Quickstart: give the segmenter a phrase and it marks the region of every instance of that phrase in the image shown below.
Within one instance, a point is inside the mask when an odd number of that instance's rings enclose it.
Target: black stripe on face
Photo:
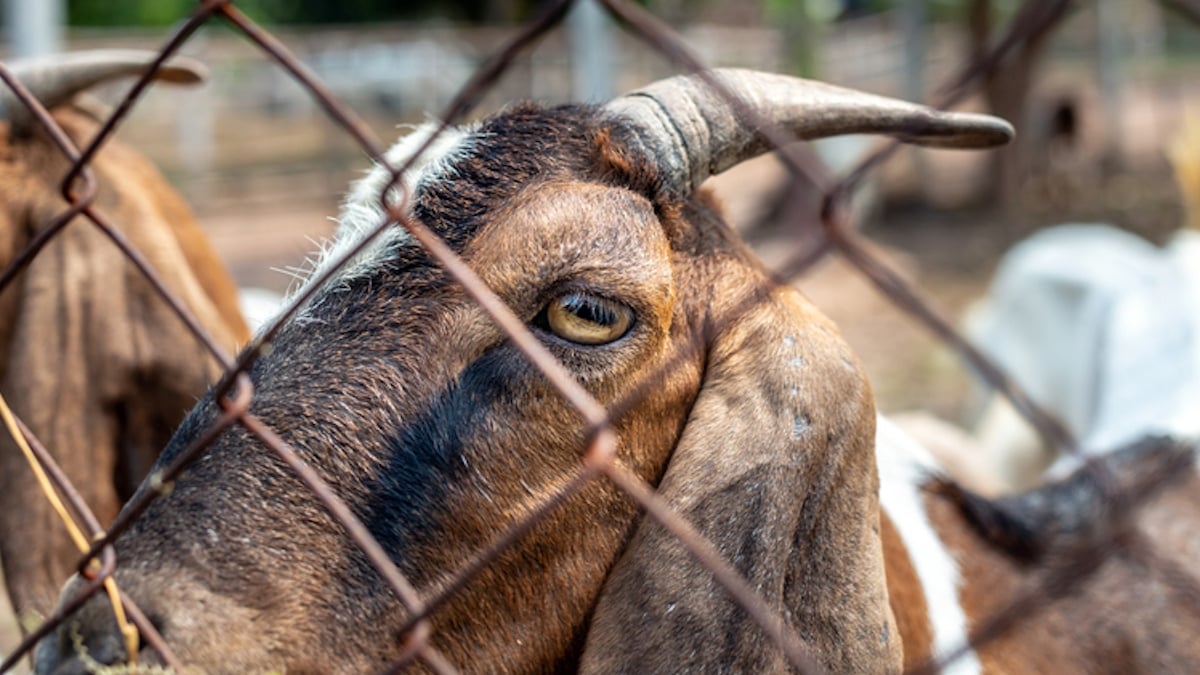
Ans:
[[[542,483],[547,475],[567,475],[578,461],[577,454],[582,437],[556,431],[545,435],[540,419],[554,417],[565,405],[509,344],[492,348],[465,368],[459,379],[428,403],[423,412],[398,427],[384,442],[384,460],[368,481],[363,496],[361,516],[376,539],[403,566],[406,558],[419,559],[431,555],[453,557],[455,549],[468,556],[484,547],[496,535],[495,524],[506,521],[519,477],[527,477],[530,484]],[[418,583],[447,570],[419,562],[406,569]]]

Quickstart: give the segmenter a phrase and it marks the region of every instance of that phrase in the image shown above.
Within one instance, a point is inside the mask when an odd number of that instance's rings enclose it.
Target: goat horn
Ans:
[[[157,56],[157,52],[141,50],[97,50],[59,54],[14,62],[9,69],[47,109],[52,109],[70,100],[78,94],[92,87],[121,77],[141,75]],[[193,84],[203,81],[207,74],[207,69],[201,62],[185,57],[176,57],[156,72],[155,79],[176,84]],[[14,129],[27,127],[32,121],[33,115],[14,93],[0,82],[0,119],[7,119]]]
[[[790,76],[735,69],[720,69],[709,72],[721,85],[767,121],[789,130],[803,141],[840,134],[883,133],[909,143],[946,148],[981,148],[1001,145],[1011,140],[1015,133],[1009,122],[987,115],[945,111]],[[689,194],[707,178],[772,148],[770,141],[740,118],[738,110],[697,75],[668,78],[610,101],[605,108],[632,123],[640,132],[640,139],[666,170],[665,179],[684,194]]]

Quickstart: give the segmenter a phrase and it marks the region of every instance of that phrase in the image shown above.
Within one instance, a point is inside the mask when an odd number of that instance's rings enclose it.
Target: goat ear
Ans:
[[[785,618],[807,644],[809,655],[834,672],[878,672],[899,670],[901,652],[887,598],[879,534],[878,479],[874,456],[874,414],[871,393],[856,361],[834,327],[794,290],[776,287],[752,309],[719,330],[710,348],[702,387],[658,489],[658,495],[702,533],[765,600],[773,613]],[[693,556],[653,518],[645,516],[605,584],[587,638],[583,660],[584,672],[777,672],[789,669],[782,653]]]

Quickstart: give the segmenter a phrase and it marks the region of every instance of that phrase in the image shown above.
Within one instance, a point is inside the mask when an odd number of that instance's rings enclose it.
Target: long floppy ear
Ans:
[[[708,325],[717,327],[707,355],[704,383],[660,485],[659,494],[713,543],[776,612],[807,642],[808,655],[834,672],[899,671],[902,655],[887,597],[879,531],[878,479],[874,455],[874,409],[866,381],[835,329],[794,290],[768,286],[766,277],[728,235],[728,246],[703,253],[675,268],[676,275],[702,274],[680,289],[711,289]],[[1010,124],[989,116],[947,112],[792,77],[741,70],[715,70],[704,74],[670,78],[609,102],[604,109],[633,130],[631,144],[656,166],[666,187],[686,198],[708,177],[771,148],[769,139],[704,79],[709,78],[764,119],[806,140],[845,133],[884,133],[912,143],[955,148],[992,147],[1012,139]],[[583,665],[588,672],[775,671],[788,667],[780,652],[679,542],[652,519],[643,520],[602,591],[585,646]],[[749,312],[737,308],[738,299],[759,298]],[[697,227],[709,234],[725,230],[720,223]],[[706,311],[684,311],[684,318],[704,317]]]
[[[726,326],[717,321],[702,387],[657,493],[716,546],[778,615],[785,617],[805,642],[809,656],[833,672],[883,672],[900,670],[901,650],[887,598],[879,534],[878,480],[874,456],[874,408],[869,388],[856,360],[831,324],[795,290],[779,286],[762,292],[757,305],[744,314],[732,309]],[[586,640],[583,672],[777,672],[789,669],[783,654],[690,553],[652,517],[645,516],[604,587]],[[730,295],[717,288],[713,296]]]

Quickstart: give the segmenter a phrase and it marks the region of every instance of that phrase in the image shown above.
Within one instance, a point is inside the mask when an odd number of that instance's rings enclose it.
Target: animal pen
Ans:
[[[237,427],[256,437],[321,501],[406,609],[405,652],[386,672],[398,672],[417,662],[436,672],[455,672],[457,667],[431,644],[432,616],[502,554],[591,481],[608,480],[683,544],[783,653],[796,672],[822,672],[783,617],[776,615],[712,544],[656,494],[655,488],[615,461],[614,421],[636,397],[649,395],[664,374],[654,372],[627,393],[628,399],[607,408],[599,404],[543,349],[529,329],[436,234],[406,214],[403,193],[397,201],[378,196],[388,216],[368,236],[315,279],[240,355],[229,354],[209,338],[145,259],[93,203],[96,186],[89,173],[91,161],[146,93],[155,73],[208,22],[222,22],[294,78],[362,152],[391,172],[395,186],[417,157],[400,166],[388,165],[385,144],[277,38],[245,16],[233,0],[206,0],[163,43],[153,66],[125,95],[88,146],[76,149],[44,108],[1,64],[0,77],[57,143],[74,168],[61,178],[65,206],[0,273],[0,291],[13,284],[39,252],[66,228],[97,227],[156,288],[162,300],[186,323],[225,369],[214,396],[223,410],[210,429],[159,473],[109,527],[103,530],[55,465],[50,452],[15,419],[6,417],[6,428],[25,445],[87,535],[77,570],[87,580],[84,589],[28,634],[15,651],[4,656],[0,672],[8,672],[95,594],[106,592],[106,582],[121,563],[112,544],[225,431]],[[525,356],[577,410],[590,442],[579,448],[579,466],[573,480],[506,529],[435,594],[424,594],[408,581],[361,520],[282,437],[250,411],[256,393],[246,371],[268,349],[281,323],[330,277],[392,223],[398,223],[459,282]],[[1019,410],[1053,446],[1074,454],[1081,451],[1069,432],[1044,412],[934,310],[910,284],[871,251],[852,223],[849,202],[866,179],[896,152],[898,141],[884,144],[844,175],[837,176],[796,148],[787,134],[766,124],[763,134],[778,152],[795,186],[822,194],[820,213],[796,210],[783,216],[800,247],[795,256],[772,271],[780,283],[791,283],[828,256],[840,256],[898,307],[921,322]],[[917,666],[912,672],[936,672],[1079,588],[1114,555],[1137,561],[1152,576],[1193,598],[1192,607],[1200,613],[1200,585],[1189,571],[1177,568],[1128,527],[1127,511],[1146,503],[1177,480],[1179,471],[1160,473],[1134,486],[1118,486],[1103,464],[1093,464],[1088,476],[1113,505],[1065,555],[1046,560],[1033,588],[1008,600],[1007,607],[971,631],[969,642]],[[1026,0],[999,40],[972,60],[962,63],[931,104],[939,108],[953,107],[967,97],[988,73],[1006,67],[1007,58],[1060,23],[1073,3],[1066,0]],[[546,34],[557,29],[574,2],[557,0],[491,54],[439,116],[442,130],[466,117],[509,67]],[[723,97],[731,96],[670,28],[628,0],[599,0],[622,29],[655,50],[679,72],[696,72]],[[132,600],[116,591],[126,616],[139,635],[177,673],[187,669]],[[743,102],[729,98],[745,122],[761,123]],[[416,155],[435,143],[432,137]]]

